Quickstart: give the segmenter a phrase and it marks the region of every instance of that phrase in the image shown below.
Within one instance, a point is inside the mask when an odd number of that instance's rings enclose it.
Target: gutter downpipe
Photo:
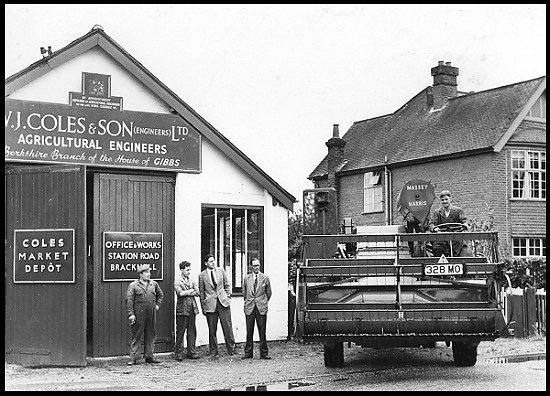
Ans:
[[[385,214],[386,212],[385,221],[385,225],[391,225],[392,214],[391,211],[392,207],[390,194],[391,190],[391,177],[392,175],[390,171],[387,166],[388,159],[386,155],[384,157],[384,170],[385,180],[384,184],[385,188]]]

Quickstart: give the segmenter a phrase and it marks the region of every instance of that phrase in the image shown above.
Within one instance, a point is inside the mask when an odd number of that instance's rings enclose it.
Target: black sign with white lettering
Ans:
[[[25,101],[5,98],[5,161],[80,164],[104,167],[159,170],[163,171],[200,173],[201,136],[197,130],[181,117],[176,115],[128,111],[114,111],[110,109],[73,106],[51,103]]]
[[[38,230],[14,230],[14,283],[75,283],[75,264],[74,229],[42,229]]]
[[[149,264],[151,271],[151,279],[158,280],[163,280],[163,233],[116,232],[104,232],[103,245],[103,265],[104,269],[103,281],[123,281],[134,280],[138,278],[138,266],[142,264]]]
[[[434,200],[435,195],[434,191],[434,187],[431,182],[420,179],[413,179],[404,184],[399,196],[397,204],[398,210],[404,214],[410,213],[421,223],[426,219]]]

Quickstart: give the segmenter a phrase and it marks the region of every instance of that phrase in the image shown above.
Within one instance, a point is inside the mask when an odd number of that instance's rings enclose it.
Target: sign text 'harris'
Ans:
[[[128,168],[140,168],[181,172],[200,172],[201,134],[179,116],[166,114],[126,111],[119,111],[121,106],[112,106],[114,97],[102,98],[96,95],[93,102],[88,94],[86,102],[72,100],[73,106],[51,103],[26,101],[5,98],[5,160],[10,161],[81,164],[105,167]],[[109,99],[110,106],[96,105],[100,99]]]

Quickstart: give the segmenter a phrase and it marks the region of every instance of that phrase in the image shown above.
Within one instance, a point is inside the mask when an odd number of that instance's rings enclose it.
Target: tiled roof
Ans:
[[[433,111],[427,104],[425,88],[393,114],[355,122],[342,137],[347,143],[344,149],[344,159],[349,161],[340,171],[350,171],[383,166],[386,155],[388,165],[413,160],[421,160],[439,156],[490,148],[497,144],[545,78],[538,78],[476,93],[470,93],[450,99],[441,110]],[[310,179],[327,175],[327,155],[309,175]]]

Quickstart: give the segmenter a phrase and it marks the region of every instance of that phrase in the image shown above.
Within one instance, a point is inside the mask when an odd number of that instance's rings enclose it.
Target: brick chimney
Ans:
[[[457,96],[457,77],[459,73],[459,68],[451,66],[451,62],[438,61],[438,66],[431,68],[431,74],[433,77],[433,87],[429,87],[426,92],[427,98],[427,104],[435,109],[443,107],[448,100]]]
[[[335,174],[338,167],[344,159],[344,148],[346,144],[346,141],[339,137],[339,125],[334,123],[333,128],[333,136],[325,143],[328,148],[328,187],[332,187],[337,188],[336,183],[336,176]]]

